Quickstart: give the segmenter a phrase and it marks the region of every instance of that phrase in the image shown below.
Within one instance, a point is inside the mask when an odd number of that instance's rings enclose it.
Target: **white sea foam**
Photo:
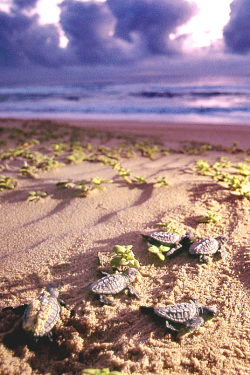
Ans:
[[[0,117],[34,117],[77,118],[81,119],[94,118],[105,119],[109,118],[122,119],[152,120],[198,122],[250,124],[250,87],[222,86],[170,86],[157,84],[126,84],[122,85],[104,84],[94,84],[85,86],[38,86],[0,87]]]

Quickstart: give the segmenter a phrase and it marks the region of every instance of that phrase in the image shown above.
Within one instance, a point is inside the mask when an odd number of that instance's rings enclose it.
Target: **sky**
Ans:
[[[248,84],[250,77],[250,0],[90,0],[0,0],[0,85],[27,84],[71,84],[106,81],[111,82],[154,82],[179,83],[183,82],[223,84]]]

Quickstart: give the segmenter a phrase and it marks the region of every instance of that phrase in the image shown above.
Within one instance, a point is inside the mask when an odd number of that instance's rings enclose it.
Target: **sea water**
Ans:
[[[120,119],[186,122],[230,124],[243,124],[250,125],[250,86],[173,86],[161,84],[118,84],[109,83],[105,84],[89,84],[85,86],[36,86],[0,87],[0,117],[7,117],[18,118],[22,117],[35,118],[88,119]]]

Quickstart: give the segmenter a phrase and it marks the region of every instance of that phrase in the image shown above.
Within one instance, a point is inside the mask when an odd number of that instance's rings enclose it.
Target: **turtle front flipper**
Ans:
[[[186,322],[185,323],[184,327],[179,330],[178,337],[183,335],[187,333],[193,332],[205,324],[203,323],[205,322],[203,318],[198,316],[199,317],[197,317]]]
[[[166,320],[165,324],[167,329],[169,329],[169,330],[174,332],[178,332],[178,331],[174,326],[169,323],[170,322]]]
[[[184,250],[181,244],[179,242],[178,244],[165,253],[164,253],[167,257],[169,256],[176,255],[182,251]]]
[[[101,304],[102,303],[108,305],[113,305],[113,302],[112,302],[107,298],[105,294],[100,294],[99,296]]]
[[[210,262],[211,258],[206,256],[205,254],[201,254],[199,257],[199,261],[202,263],[206,263]]]
[[[221,258],[224,259],[227,255],[227,251],[226,247],[222,245],[223,246],[221,246],[219,251],[220,251]]]
[[[130,295],[133,296],[134,296],[139,299],[140,299],[140,297],[134,287],[130,285],[128,285],[128,288],[127,286]]]

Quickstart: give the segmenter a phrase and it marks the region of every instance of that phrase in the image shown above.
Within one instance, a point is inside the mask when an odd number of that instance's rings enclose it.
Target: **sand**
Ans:
[[[250,200],[229,188],[227,183],[214,180],[210,173],[203,175],[196,173],[195,164],[200,158],[211,165],[226,156],[232,163],[225,171],[237,174],[236,164],[240,162],[249,165],[250,127],[245,126],[150,123],[75,121],[66,124],[58,121],[20,120],[7,119],[0,122],[1,154],[23,142],[22,149],[53,156],[52,144],[60,141],[69,146],[77,142],[84,147],[89,159],[75,164],[68,163],[67,156],[73,152],[64,148],[54,159],[65,164],[46,170],[44,164],[33,176],[21,175],[20,170],[25,161],[32,165],[27,153],[7,155],[0,162],[2,175],[16,178],[14,189],[0,191],[1,238],[0,245],[0,309],[29,303],[40,294],[43,288],[52,283],[59,285],[60,295],[67,305],[61,309],[61,317],[53,329],[54,342],[42,337],[37,343],[26,337],[20,326],[22,317],[9,310],[0,313],[0,374],[81,374],[85,368],[107,368],[131,374],[250,374],[250,253],[249,242]],[[197,237],[225,235],[229,237],[226,259],[216,254],[208,264],[203,264],[186,252],[162,261],[149,251],[146,243],[140,234],[161,229],[156,223],[172,221],[182,235],[191,228]],[[129,296],[126,292],[110,297],[114,305],[104,305],[88,291],[88,284],[102,278],[101,271],[113,272],[101,256],[111,252],[115,244],[133,246],[132,250],[140,264],[140,275],[133,285],[140,296],[140,300]],[[197,298],[201,305],[216,305],[220,313],[198,330],[175,340],[165,327],[150,316],[140,313],[139,306],[159,307],[173,303],[188,302],[191,296]],[[72,186],[83,181],[89,181],[94,177],[101,177],[114,183],[103,183],[107,190],[93,189],[85,196],[80,196],[80,190]],[[129,184],[108,161],[119,159],[120,166],[131,171]],[[217,222],[198,223],[197,218],[206,215],[210,209],[221,219]],[[27,201],[29,191],[46,191],[46,196],[35,201]],[[63,189],[56,185],[60,180],[72,180],[71,187]],[[158,177],[166,177],[169,185],[155,186]],[[147,183],[139,184],[133,176],[146,176]],[[41,142],[30,147],[27,142],[27,137]],[[244,185],[244,191],[250,190],[247,181]]]

